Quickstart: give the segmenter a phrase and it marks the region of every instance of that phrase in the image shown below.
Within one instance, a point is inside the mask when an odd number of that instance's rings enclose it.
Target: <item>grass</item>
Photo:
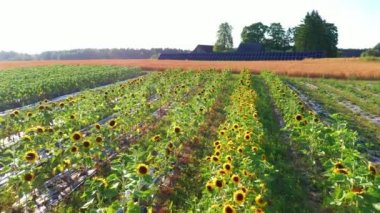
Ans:
[[[307,188],[305,178],[301,176],[299,169],[295,164],[296,159],[290,153],[289,141],[288,140],[281,131],[278,118],[273,110],[273,105],[266,86],[263,79],[259,76],[253,76],[253,85],[252,85],[258,96],[257,107],[258,113],[260,116],[260,122],[262,122],[264,127],[264,135],[265,139],[264,148],[268,157],[268,161],[280,170],[273,179],[270,187],[273,191],[274,196],[271,201],[277,204],[272,206],[269,212],[312,212],[311,208],[313,208],[307,200]]]
[[[354,113],[342,105],[337,103],[339,101],[339,97],[333,94],[326,92],[322,92],[319,90],[313,90],[301,83],[300,79],[288,79],[311,98],[323,105],[323,108],[332,114],[337,113],[341,114],[342,118],[348,123],[348,127],[358,132],[360,140],[369,144],[366,144],[373,147],[371,148],[379,148],[380,134],[379,127],[375,124],[360,116]]]

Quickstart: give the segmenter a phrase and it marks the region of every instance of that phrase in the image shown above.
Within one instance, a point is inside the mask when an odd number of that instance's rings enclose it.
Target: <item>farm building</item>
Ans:
[[[213,45],[197,45],[195,49],[191,52],[194,53],[213,53]]]

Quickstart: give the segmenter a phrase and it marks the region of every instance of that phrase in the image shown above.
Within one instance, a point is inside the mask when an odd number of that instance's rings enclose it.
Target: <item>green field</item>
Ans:
[[[280,77],[269,72],[253,75],[246,71],[236,74],[211,70],[194,71],[169,70],[162,72],[143,72],[138,69],[107,66],[50,66],[37,68],[26,68],[0,72],[0,105],[5,109],[13,108],[0,117],[0,211],[95,212],[102,210],[106,212],[373,212],[380,211],[380,167],[379,156],[380,128],[372,118],[379,116],[380,90],[380,81],[352,81]],[[53,99],[73,92],[78,92],[61,99]],[[351,110],[355,106],[360,107],[360,112]],[[26,108],[21,106],[36,103]]]

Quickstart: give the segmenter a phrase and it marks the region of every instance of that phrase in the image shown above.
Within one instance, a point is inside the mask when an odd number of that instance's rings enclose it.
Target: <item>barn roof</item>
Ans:
[[[258,43],[240,43],[239,48],[238,46],[237,52],[264,52],[265,50],[265,49],[262,44]]]
[[[194,48],[193,53],[212,53],[213,51],[213,45],[197,45],[195,49]]]

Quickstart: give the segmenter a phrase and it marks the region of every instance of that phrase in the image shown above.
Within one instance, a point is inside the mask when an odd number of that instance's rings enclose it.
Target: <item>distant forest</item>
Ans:
[[[29,54],[19,53],[12,51],[0,51],[0,61],[30,60],[59,60],[92,59],[141,59],[158,58],[159,54],[164,53],[186,53],[191,52],[187,50],[166,48],[139,49],[118,49],[78,49],[59,51],[47,51],[40,54]]]

